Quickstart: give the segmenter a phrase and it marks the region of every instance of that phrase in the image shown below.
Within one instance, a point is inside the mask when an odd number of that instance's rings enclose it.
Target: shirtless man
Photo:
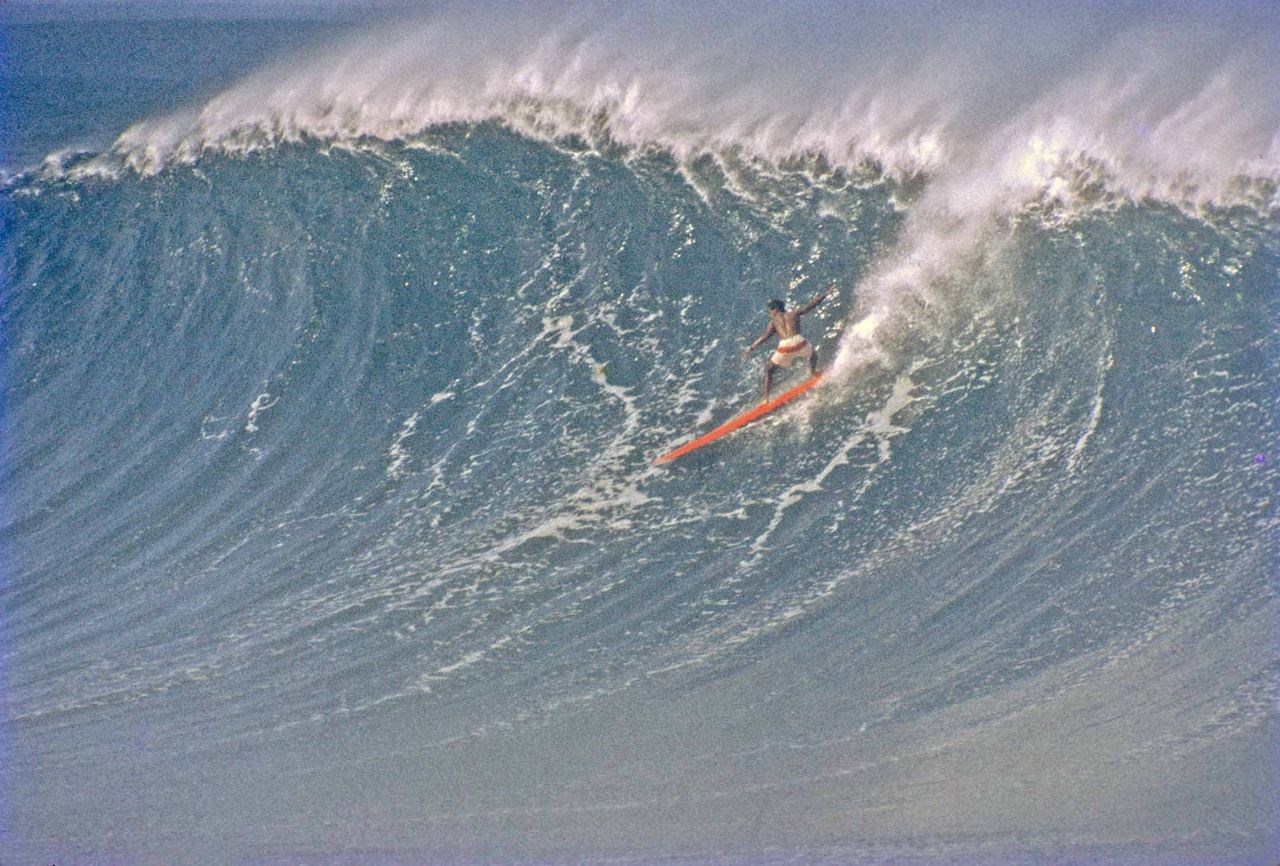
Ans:
[[[795,360],[802,357],[807,358],[811,376],[817,374],[817,354],[799,331],[799,317],[815,308],[824,300],[836,293],[838,287],[834,286],[814,297],[809,303],[788,312],[782,300],[770,300],[766,307],[770,322],[764,333],[743,352],[743,360],[749,358],[750,354],[771,336],[779,336],[779,343],[766,368],[764,383],[764,400],[768,402],[773,378],[778,369],[788,367]]]

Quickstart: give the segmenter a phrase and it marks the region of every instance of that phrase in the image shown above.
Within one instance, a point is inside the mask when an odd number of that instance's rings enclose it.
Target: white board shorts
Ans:
[[[813,355],[813,348],[802,335],[797,335],[781,340],[776,350],[770,358],[770,363],[783,368],[789,367],[792,362],[798,359],[807,359]]]

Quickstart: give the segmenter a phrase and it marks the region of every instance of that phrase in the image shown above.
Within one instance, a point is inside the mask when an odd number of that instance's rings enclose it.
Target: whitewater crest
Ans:
[[[1117,32],[1100,48],[1085,25],[1013,15],[999,21],[977,11],[951,38],[920,32],[908,16],[884,10],[871,22],[854,15],[832,23],[830,36],[787,41],[773,25],[782,11],[745,10],[735,25],[713,11],[655,22],[656,16],[581,7],[560,14],[545,10],[513,22],[483,4],[352,37],[346,43],[258,71],[198,108],[134,124],[100,158],[71,160],[75,175],[152,174],[213,152],[243,153],[295,142],[381,143],[409,140],[450,125],[494,122],[543,140],[578,138],[599,144],[662,148],[681,160],[732,150],[774,162],[806,154],[844,168],[873,164],[893,175],[926,174],[942,182],[952,210],[989,210],[993,199],[1089,198],[1101,185],[1129,196],[1195,204],[1247,202],[1276,208],[1275,182],[1280,179],[1280,111],[1272,97],[1280,82],[1267,28],[1236,34],[1191,18],[1175,40],[1156,22],[1125,18],[1111,23]],[[1035,49],[1053,27],[1058,49],[1047,56]],[[57,155],[46,168],[58,172],[67,160]]]

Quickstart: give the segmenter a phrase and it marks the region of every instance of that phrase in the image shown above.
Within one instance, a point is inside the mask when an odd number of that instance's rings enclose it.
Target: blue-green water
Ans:
[[[127,23],[8,24],[3,259],[3,819],[0,854],[14,863],[822,862],[1260,862],[1276,860],[1276,601],[1280,275],[1275,24],[1266,8],[1156,22],[1140,8],[1088,13],[1118,34],[1091,52],[1048,11],[919,22],[900,12],[865,11],[814,29],[815,9],[699,13],[654,5],[614,19],[585,8],[513,19],[496,5],[408,20],[371,36],[324,24],[153,22],[118,66],[101,61]],[[804,321],[831,374],[812,400],[672,465],[653,468],[653,457],[758,400],[762,361],[740,359],[774,295],[800,302],[834,281],[842,291]],[[1154,29],[1171,51],[1117,67]]]

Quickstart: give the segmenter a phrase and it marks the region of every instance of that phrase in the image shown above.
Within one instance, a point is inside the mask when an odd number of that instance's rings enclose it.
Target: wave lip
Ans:
[[[139,123],[119,136],[108,155],[79,171],[153,173],[213,151],[241,152],[302,140],[369,142],[404,140],[446,125],[498,122],[540,139],[579,137],[637,147],[660,146],[682,159],[734,149],[774,162],[798,155],[817,155],[838,166],[875,165],[899,175],[925,173],[947,180],[953,206],[982,207],[992,195],[1069,195],[1090,184],[1086,176],[1099,166],[1102,181],[1130,196],[1201,203],[1229,201],[1245,178],[1271,182],[1269,207],[1276,207],[1274,184],[1280,177],[1280,74],[1275,20],[1240,15],[1235,30],[1203,13],[1185,10],[1158,20],[1130,10],[1081,9],[1079,21],[1015,12],[947,10],[932,30],[895,9],[836,14],[826,37],[779,25],[788,12],[748,7],[731,22],[718,6],[699,13],[656,5],[608,14],[591,5],[495,21],[497,7],[455,8],[255,73],[197,109]]]

